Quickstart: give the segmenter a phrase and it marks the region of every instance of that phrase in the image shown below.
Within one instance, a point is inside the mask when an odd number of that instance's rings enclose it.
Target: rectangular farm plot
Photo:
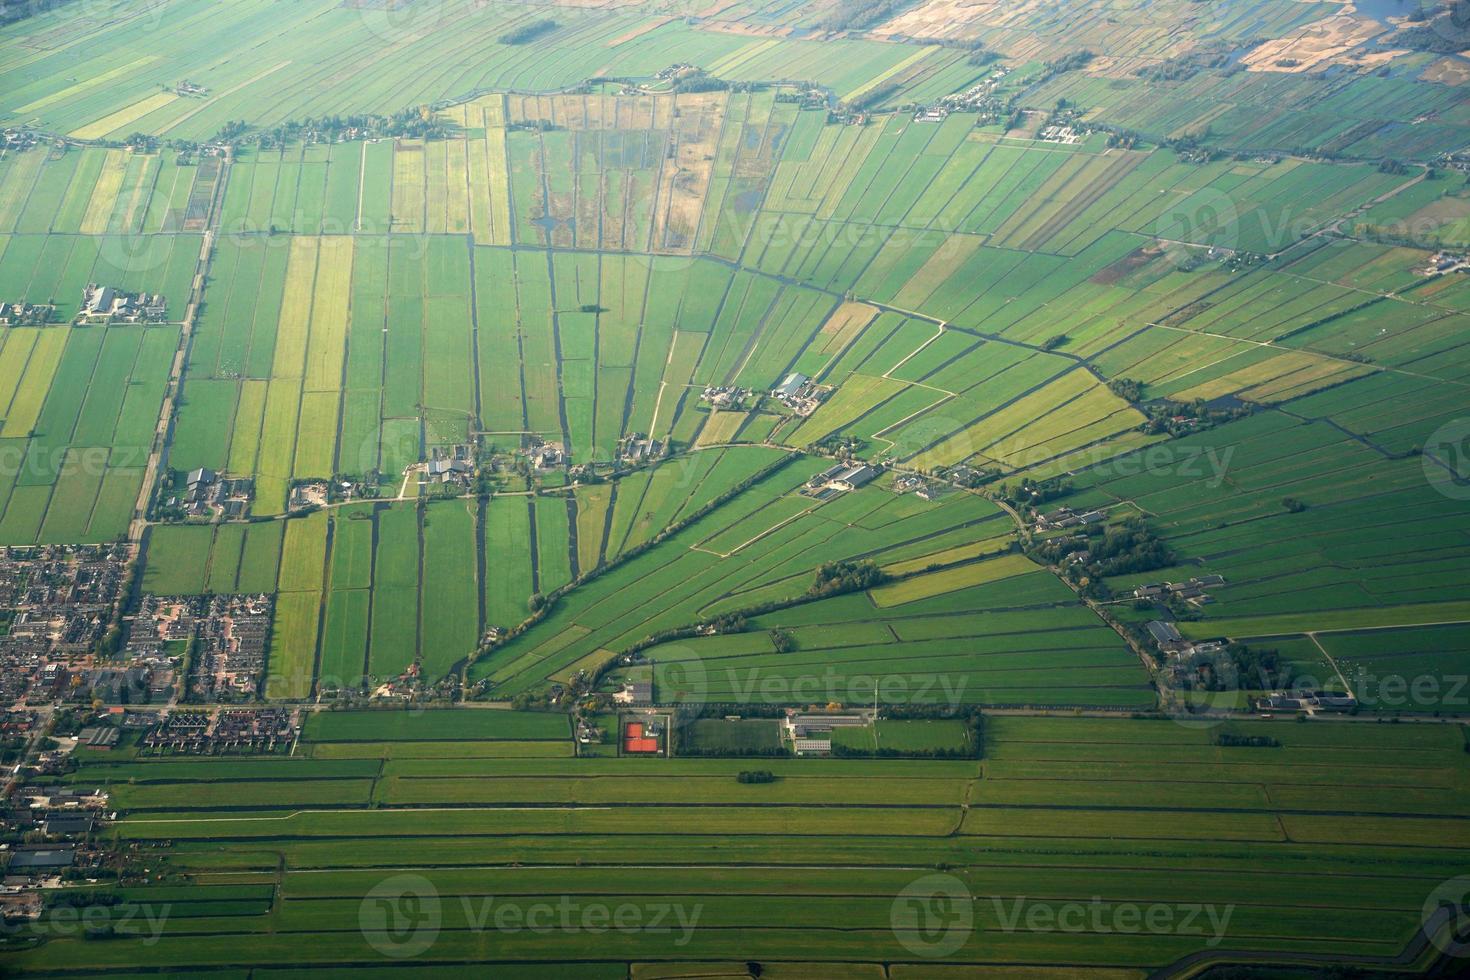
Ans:
[[[306,725],[304,737],[313,743],[344,742],[498,740],[567,740],[570,734],[567,718],[562,714],[506,711],[351,711],[314,713]]]
[[[423,670],[431,677],[443,676],[452,665],[469,657],[480,641],[480,595],[476,527],[478,508],[473,502],[450,501],[431,504],[425,510],[423,525],[423,550],[422,602],[425,610],[421,647]]]
[[[81,328],[53,327],[12,329],[0,353],[0,400],[8,400],[3,431],[8,438],[7,482],[38,489],[0,500],[0,544],[104,542],[126,534],[159,423],[166,384],[180,336],[177,327],[121,325]]]
[[[910,602],[1037,571],[1041,568],[1024,555],[1008,555],[999,558],[923,574],[877,587],[870,594],[875,604],[881,608],[901,605]]]

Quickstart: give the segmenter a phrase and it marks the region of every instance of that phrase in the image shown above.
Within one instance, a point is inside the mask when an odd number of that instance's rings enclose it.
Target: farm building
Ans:
[[[877,476],[877,472],[872,466],[861,464],[846,468],[832,479],[831,484],[834,488],[844,491],[852,491],[872,481]]]
[[[805,492],[810,495],[825,499],[838,493],[850,492],[870,482],[878,476],[879,470],[867,464],[839,463],[825,470],[813,477],[807,482]]]
[[[652,682],[646,681],[631,681],[624,684],[622,690],[613,694],[613,700],[619,704],[642,705],[650,705],[652,701]]]
[[[54,310],[54,306],[28,304],[23,302],[11,303],[0,302],[0,326],[38,325],[46,323]]]
[[[771,393],[772,397],[780,399],[793,397],[806,385],[809,379],[806,375],[794,372],[787,375],[779,385],[772,389]]]
[[[838,728],[866,727],[872,723],[869,714],[858,712],[836,713],[817,713],[793,711],[788,712],[784,720],[785,728],[797,755],[831,754],[832,748],[831,733]]]
[[[142,293],[128,293],[113,287],[91,283],[84,289],[82,304],[77,318],[79,323],[90,323],[160,321],[166,317],[166,304],[163,295]]]
[[[426,464],[426,473],[430,481],[436,483],[443,483],[468,479],[473,471],[473,466],[467,461],[459,459],[435,459]]]
[[[1167,651],[1179,648],[1183,645],[1183,639],[1177,628],[1171,623],[1160,621],[1152,621],[1147,624],[1148,631],[1160,648]]]

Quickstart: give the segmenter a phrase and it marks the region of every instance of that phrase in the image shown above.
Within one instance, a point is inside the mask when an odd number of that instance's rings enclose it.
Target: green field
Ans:
[[[987,954],[1020,965],[1083,955],[1110,966],[1139,967],[1195,949],[1249,949],[1296,929],[1302,951],[1351,947],[1365,955],[1393,954],[1414,926],[1422,897],[1466,844],[1461,835],[1423,837],[1464,811],[1461,738],[1450,726],[1378,727],[1233,723],[1233,734],[1273,734],[1280,749],[1218,748],[1209,732],[1153,721],[1001,718],[986,723],[985,761],[761,760],[776,781],[748,786],[733,778],[752,761],[668,759],[652,770],[644,760],[495,758],[476,752],[480,738],[547,730],[534,717],[460,710],[432,726],[454,737],[429,756],[373,755],[354,762],[323,759],[98,762],[94,778],[125,783],[114,795],[126,812],[115,830],[172,872],[212,879],[208,886],[127,888],[107,915],[124,934],[146,935],[125,913],[129,903],[173,901],[174,913],[148,946],[53,938],[44,961],[25,951],[11,961],[27,970],[143,961],[178,968],[240,965],[260,952],[230,943],[269,930],[313,939],[289,954],[297,963],[371,957],[370,938],[355,927],[362,898],[389,875],[410,873],[430,881],[448,922],[461,922],[421,955],[421,968],[466,955],[483,941],[453,897],[492,894],[529,904],[560,893],[580,903],[682,902],[701,910],[685,944],[642,931],[584,946],[575,931],[551,945],[531,930],[499,931],[500,955],[553,964],[575,949],[602,963],[666,955],[703,960],[734,955],[721,925],[741,930],[743,949],[777,956],[792,922],[813,933],[811,956],[831,964],[902,953],[888,918],[893,895],[922,874],[894,865],[941,862],[970,895],[1025,896],[1023,903],[1062,908],[1078,887],[1107,907],[1213,902],[1235,908],[1222,933],[1163,930],[1146,943],[1120,942],[1106,928],[1009,932],[997,928],[1006,904],[977,903]],[[321,713],[319,737],[366,735],[373,719],[379,738],[414,737],[413,726],[431,712]],[[591,844],[600,855],[595,867],[506,865],[531,852],[556,863]],[[1373,888],[1340,893],[1325,915],[1320,890],[1338,874],[1353,874]],[[883,722],[879,738],[910,741],[927,722]],[[679,817],[677,835],[659,829],[679,811],[655,806],[676,798],[702,807]],[[979,930],[952,953],[956,964],[980,955]],[[703,865],[706,882],[691,887],[685,866]],[[513,801],[542,807],[535,815],[502,808]],[[504,720],[444,727],[448,717]],[[652,846],[661,857],[658,868],[638,867]],[[1337,816],[1350,799],[1354,817]]]

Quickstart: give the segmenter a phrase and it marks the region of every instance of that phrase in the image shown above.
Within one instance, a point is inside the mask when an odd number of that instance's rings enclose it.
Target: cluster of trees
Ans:
[[[507,45],[524,45],[556,29],[557,21],[550,19],[540,19],[517,27],[501,35],[498,39],[499,43]]]
[[[1082,586],[1082,593],[1089,598],[1104,600],[1111,597],[1111,590],[1101,580],[1107,576],[1139,573],[1173,565],[1176,558],[1164,541],[1155,535],[1141,518],[1134,517],[1109,527],[1094,525],[1084,528],[1077,534],[1045,540],[1031,546],[1029,553],[1034,559],[1047,564],[1060,564],[1068,555],[1083,551],[1089,552],[1086,562],[1075,562],[1064,566],[1063,573],[1073,582],[1087,581]]]
[[[66,907],[77,908],[100,907],[110,907],[120,904],[122,898],[113,890],[56,890],[44,894],[44,902],[47,908]]]
[[[880,585],[889,577],[870,560],[851,561],[840,560],[821,564],[817,569],[814,584],[808,589],[808,595],[814,597],[825,597],[861,591]]]
[[[901,86],[896,83],[887,83],[877,86],[854,100],[849,105],[852,110],[866,110],[880,105],[900,91]]]
[[[741,771],[737,776],[737,782],[744,784],[763,784],[775,782],[777,778],[774,774],[766,770],[756,770],[752,771]]]
[[[1098,127],[1099,129],[1108,133],[1106,144],[1108,148],[1116,148],[1131,149],[1138,145],[1144,139],[1141,135],[1131,130],[1119,129],[1113,129],[1109,127]]]
[[[678,749],[677,754],[682,757],[731,758],[785,758],[790,756],[790,752],[781,744],[766,746],[704,746],[681,744]]]
[[[1189,52],[1137,70],[1136,75],[1148,81],[1185,81],[1206,70],[1226,68],[1231,73],[1244,68],[1237,62],[1232,66],[1232,53],[1229,48],[1217,45]]]
[[[885,748],[871,749],[847,746],[833,742],[832,755],[839,758],[910,758],[933,759],[966,759],[975,757],[970,749],[951,748],[907,749]]]
[[[816,24],[820,30],[833,32],[842,31],[864,30],[891,18],[909,5],[905,0],[840,0],[833,9]]]
[[[715,631],[722,634],[729,633],[738,633],[745,632],[748,627],[748,619],[744,613],[737,611],[717,616],[708,621],[707,625],[713,627]]]
[[[1264,735],[1249,736],[1231,733],[1218,733],[1214,740],[1216,745],[1226,747],[1273,748],[1281,747],[1281,743],[1275,737]]]
[[[214,141],[225,143],[231,142],[246,132],[250,125],[244,120],[231,120],[222,125],[215,135]]]
[[[1134,517],[1109,528],[1090,540],[1088,549],[1091,553],[1090,567],[1098,577],[1139,573],[1169,566],[1174,563],[1175,557],[1165,542],[1154,534],[1141,518]]]
[[[779,718],[784,716],[785,708],[778,704],[729,702],[709,702],[696,706],[683,705],[680,710],[688,713],[690,718],[723,718],[727,716],[738,716],[744,718]]]
[[[1209,691],[1241,690],[1250,691],[1285,690],[1291,688],[1296,678],[1296,666],[1291,662],[1283,659],[1276,648],[1252,647],[1244,644],[1230,643],[1220,655],[1200,654],[1191,655],[1184,664],[1193,687]]]
[[[0,3],[0,26],[12,24],[43,12],[48,12],[73,0],[23,0],[23,2]]]
[[[1171,149],[1185,161],[1197,164],[1206,164],[1213,160],[1218,154],[1215,150],[1205,146],[1203,141],[1208,139],[1211,134],[1210,130],[1207,126],[1203,131],[1195,135],[1189,135],[1166,139],[1163,144]]]
[[[428,105],[406,107],[390,115],[369,114],[333,115],[288,121],[256,135],[255,140],[263,147],[268,148],[307,138],[330,142],[342,138],[351,130],[365,137],[396,137],[440,139],[449,136],[449,129]],[[226,123],[215,135],[215,142],[230,143],[239,141],[251,129],[247,122],[239,120]]]
[[[702,72],[692,72],[678,78],[674,83],[673,88],[674,93],[683,94],[729,90],[732,86],[729,82]]]
[[[1108,382],[1109,389],[1121,398],[1132,403],[1137,403],[1143,401],[1145,387],[1144,383],[1133,379],[1119,377]]]
[[[1096,57],[1090,50],[1082,49],[1045,63],[1043,72],[1034,84],[1038,85],[1059,75],[1084,68]]]
[[[1038,481],[1026,478],[1014,487],[1005,482],[997,489],[997,498],[1018,509],[1037,506],[1062,496],[1070,491],[1070,484],[1060,476]]]
[[[966,62],[973,66],[982,67],[999,59],[1000,55],[985,48],[980,42],[976,41]]]
[[[1422,9],[1411,12],[1408,16],[1410,20],[1420,22],[1398,32],[1392,39],[1392,44],[1413,50],[1441,54],[1458,54],[1470,48],[1470,0],[1449,0],[1441,11],[1431,18]]]
[[[1230,659],[1236,672],[1238,685],[1242,690],[1279,690],[1289,688],[1297,677],[1294,663],[1283,659],[1277,649],[1231,643],[1226,649],[1226,654]]]
[[[868,446],[867,440],[838,431],[830,434],[807,447],[809,451],[834,455],[847,458],[860,452]]]
[[[1168,399],[1161,399],[1140,405],[1148,418],[1139,428],[1150,434],[1164,434],[1175,437],[1205,430],[1252,414],[1254,407],[1244,402],[1222,407],[1212,407],[1201,399],[1188,404]],[[1143,400],[1143,384],[1129,379],[1117,379],[1108,384],[1114,393],[1136,405]]]

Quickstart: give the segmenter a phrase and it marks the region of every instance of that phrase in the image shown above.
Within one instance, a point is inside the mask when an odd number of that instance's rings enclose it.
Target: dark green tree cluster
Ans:
[[[817,568],[815,581],[808,591],[809,596],[832,596],[865,590],[882,584],[888,577],[871,561],[865,560],[856,561],[840,560],[822,564]]]
[[[501,35],[498,39],[499,43],[507,45],[524,45],[556,29],[557,21],[550,19],[540,19],[515,28]]]
[[[1235,671],[1238,688],[1245,690],[1283,690],[1291,687],[1296,677],[1295,665],[1281,657],[1277,649],[1233,643],[1225,649]]]
[[[1174,563],[1175,557],[1164,541],[1155,535],[1141,518],[1131,518],[1115,526],[1110,527],[1089,541],[1088,549],[1091,553],[1090,568],[1096,576],[1108,576],[1138,573],[1166,567]]]
[[[1271,736],[1263,735],[1246,735],[1224,732],[1216,735],[1214,740],[1216,745],[1223,747],[1274,748],[1282,747],[1280,741]]]
[[[862,30],[872,27],[895,15],[909,5],[903,0],[841,0],[817,24],[818,29],[832,32]]]
[[[775,782],[777,778],[774,774],[766,770],[756,770],[752,771],[741,771],[737,776],[737,782],[744,784],[765,784]]]
[[[1421,21],[1399,31],[1390,41],[1395,46],[1407,47],[1412,50],[1441,54],[1457,54],[1470,49],[1470,0],[1451,0],[1432,16],[1421,9],[1411,12],[1408,16],[1411,21]]]

